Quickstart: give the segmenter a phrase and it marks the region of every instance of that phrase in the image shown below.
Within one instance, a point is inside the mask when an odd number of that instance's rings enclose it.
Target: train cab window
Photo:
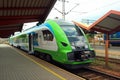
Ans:
[[[86,40],[83,33],[81,29],[74,25],[62,25],[61,27],[65,33],[68,38],[69,42],[70,40],[71,45],[77,44],[82,42],[86,42]]]
[[[42,33],[43,31],[43,36],[45,41],[53,41],[53,34],[48,30],[43,30]]]
[[[68,37],[77,36],[83,36],[83,34],[77,26],[71,25],[63,25],[65,26],[61,26],[61,27],[65,33]]]

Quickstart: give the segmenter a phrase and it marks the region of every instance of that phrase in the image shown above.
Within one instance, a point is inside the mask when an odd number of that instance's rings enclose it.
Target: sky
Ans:
[[[93,20],[93,22],[95,21],[111,10],[115,10],[120,11],[120,0],[66,0],[65,5],[65,11],[66,13],[69,12],[65,17],[65,20],[72,21],[72,20],[81,22],[84,18],[85,19]],[[55,19],[53,18],[58,17],[60,19],[62,19],[62,14],[59,12],[62,12],[62,0],[57,0],[57,1],[50,13],[47,18],[48,19]],[[27,29],[29,25],[29,27],[30,27],[36,24],[37,23],[28,23],[27,25],[26,23],[24,29]],[[73,9],[71,8],[76,7]]]
[[[66,20],[81,20],[83,18],[93,19],[97,19],[104,15],[106,13],[111,10],[116,10],[120,11],[120,0],[66,0],[67,2],[65,4],[66,13],[67,12],[71,9],[77,4],[80,4],[75,8],[70,12],[70,13],[66,15]],[[61,13],[60,13],[56,10],[53,8],[51,12],[48,17],[48,18],[52,18],[53,19],[55,17],[61,17],[59,18],[63,17],[61,15]],[[55,5],[54,7],[61,11],[62,11],[62,2],[58,0]]]

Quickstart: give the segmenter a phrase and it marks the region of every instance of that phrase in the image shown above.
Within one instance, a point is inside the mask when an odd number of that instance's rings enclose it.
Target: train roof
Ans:
[[[45,20],[47,21],[43,23],[38,25],[36,23],[36,26],[34,26],[25,30],[18,34],[11,36],[14,37],[19,36],[19,35],[33,33],[35,31],[37,31],[40,27],[45,26],[45,24],[49,22],[50,21],[55,22],[59,25],[61,26],[62,25],[73,25],[75,24],[69,21],[66,21],[61,19],[57,19],[51,20],[50,18],[49,20]]]
[[[73,25],[75,24],[69,21],[66,21],[62,19],[54,19],[55,22],[60,25]]]

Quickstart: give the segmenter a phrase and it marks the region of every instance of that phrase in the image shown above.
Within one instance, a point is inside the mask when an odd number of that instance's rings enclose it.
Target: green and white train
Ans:
[[[78,67],[84,65],[88,64],[92,62],[94,62],[93,61],[95,57],[95,53],[94,51],[89,44],[87,39],[86,36],[81,28],[77,26],[73,23],[68,22],[61,20],[47,20],[45,23],[35,26],[20,33],[10,37],[9,40],[10,40],[10,44],[23,50],[28,51],[29,54],[33,54],[40,57],[41,58],[46,60],[49,61],[53,60],[62,64],[66,65],[71,68],[71,67],[78,66]]]

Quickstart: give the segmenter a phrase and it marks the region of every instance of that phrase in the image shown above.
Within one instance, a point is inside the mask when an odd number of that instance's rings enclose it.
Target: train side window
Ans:
[[[42,33],[43,31],[43,36],[45,41],[53,41],[53,34],[48,30],[43,30]]]

